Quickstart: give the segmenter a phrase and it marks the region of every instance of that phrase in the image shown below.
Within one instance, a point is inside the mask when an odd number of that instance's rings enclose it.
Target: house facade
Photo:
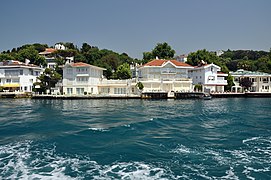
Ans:
[[[57,51],[57,49],[51,48],[46,48],[45,51],[39,53],[39,55],[43,56],[45,59],[47,63],[47,68],[54,69],[56,68],[57,64],[55,58],[52,54],[53,52]]]
[[[242,69],[240,69],[235,72],[230,72],[230,75],[233,76],[235,86],[232,87],[232,91],[235,92],[243,92],[243,88],[240,85],[240,80],[243,78],[249,78],[249,79],[252,83],[251,87],[248,90],[251,92],[271,92],[271,74],[260,72],[247,71]]]
[[[103,95],[118,96],[125,96],[129,95],[130,96],[139,94],[138,88],[136,86],[136,79],[117,80],[114,80],[102,79],[100,85],[98,85],[98,88],[99,94]]]
[[[33,83],[37,82],[37,77],[43,72],[43,68],[41,68],[38,66],[32,64],[28,64],[28,62],[24,63],[17,61],[13,60],[9,60],[9,61],[0,62],[0,86],[5,90],[3,91],[20,92],[32,92],[33,88]]]
[[[98,87],[98,86],[101,82],[101,80],[103,76],[103,72],[104,68],[102,68],[84,63],[80,62],[76,63],[69,63],[63,66],[63,94],[66,95],[82,95],[99,94]]]
[[[189,70],[189,74],[188,76],[193,79],[193,85],[199,84],[202,85],[202,90],[209,93],[212,92],[224,92],[224,86],[228,84],[227,83],[226,77],[229,75],[222,73],[220,73],[221,68],[218,66],[212,63],[213,64],[204,64],[204,63],[200,65],[195,67],[194,68]]]
[[[174,60],[167,60],[155,59],[142,66],[138,68],[138,81],[140,81],[144,86],[143,92],[172,92],[170,91],[179,92],[186,92],[191,90],[192,88],[192,79],[188,77],[188,71],[194,68],[192,66],[185,63]]]

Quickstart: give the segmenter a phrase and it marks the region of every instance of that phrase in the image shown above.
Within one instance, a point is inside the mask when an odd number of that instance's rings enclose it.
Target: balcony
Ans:
[[[176,74],[176,71],[168,71],[164,70],[166,71],[161,71],[161,74]]]
[[[208,79],[207,84],[220,85],[227,85],[227,80],[209,80]]]

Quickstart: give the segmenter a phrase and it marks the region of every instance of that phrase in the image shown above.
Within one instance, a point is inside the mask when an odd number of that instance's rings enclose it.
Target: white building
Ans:
[[[56,44],[55,44],[54,48],[57,50],[66,50],[67,48],[62,44],[58,43]]]
[[[216,52],[216,56],[220,56],[224,54],[224,51],[222,50],[217,50]]]
[[[191,91],[192,87],[192,79],[188,78],[188,70],[193,69],[193,66],[189,65],[185,63],[174,60],[163,60],[157,59],[151,61],[144,65],[138,68],[138,80],[143,83],[144,87],[143,92],[169,92],[173,91],[177,92],[184,91]]]
[[[52,55],[53,52],[57,51],[57,49],[51,48],[46,48],[45,51],[39,53],[39,55],[43,56],[43,58],[44,56],[47,63],[47,68],[55,69],[53,68],[55,68],[57,64],[55,60],[55,57],[53,56]]]
[[[232,87],[232,91],[237,92],[242,92],[243,90],[239,83],[241,78],[249,78],[249,79],[252,83],[252,85],[248,90],[252,92],[271,92],[271,74],[260,72],[247,71],[242,69],[240,69],[235,72],[230,72],[230,75],[233,76],[235,86]]]
[[[181,55],[176,57],[176,60],[180,62],[186,62],[187,60],[187,55],[183,54]]]
[[[225,78],[229,75],[222,73],[220,73],[221,69],[220,67],[212,63],[213,64],[204,64],[204,61],[203,64],[200,65],[193,68],[194,69],[189,70],[189,74],[188,76],[193,79],[193,85],[199,84],[203,86],[203,91],[206,92],[224,92],[224,86],[227,85],[227,81]]]
[[[138,88],[136,86],[136,79],[117,80],[114,80],[102,79],[101,83],[99,86],[98,84],[99,94],[103,95],[118,96],[125,96],[129,95],[130,96],[139,94]]]
[[[107,70],[106,69],[95,66],[80,62],[76,63],[70,63],[66,64],[63,68],[63,94],[68,95],[82,95],[99,94],[98,87],[98,85],[102,83],[101,82],[103,75],[103,70]]]
[[[17,61],[13,60],[9,60],[9,61],[0,62],[0,87],[2,87],[5,91],[20,92],[32,92],[33,87],[33,83],[37,82],[37,78],[43,71],[43,69],[38,66],[32,64],[24,63]]]

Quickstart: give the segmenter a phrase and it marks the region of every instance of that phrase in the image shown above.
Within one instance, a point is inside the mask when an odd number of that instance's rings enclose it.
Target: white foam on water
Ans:
[[[227,179],[238,180],[239,178],[239,177],[235,175],[233,167],[230,167],[230,169],[226,171],[226,176],[222,176],[221,179]]]
[[[187,154],[192,153],[192,150],[189,148],[181,144],[182,145],[178,145],[178,147],[171,151],[169,152],[173,153],[182,154]]]
[[[244,144],[248,142],[253,141],[260,139],[260,137],[251,137],[253,138],[249,138],[242,141]]]
[[[89,130],[96,131],[104,132],[109,131],[108,129],[100,128],[96,128],[92,127],[94,128],[88,128]]]
[[[30,141],[23,142],[18,142],[13,144],[9,144],[4,146],[0,146],[0,178],[7,179],[64,179],[73,179],[72,177],[65,175],[64,170],[65,172],[65,167],[60,167],[56,165],[61,163],[57,160],[55,161],[46,163],[43,158],[47,159],[44,155],[42,159],[32,159],[34,154],[31,154],[30,150],[32,142]],[[51,167],[50,171],[40,172],[34,173],[38,170],[44,168],[48,168]],[[42,167],[32,166],[36,164]],[[45,152],[40,153],[46,154],[47,149]],[[55,150],[54,149],[48,150],[50,151]],[[52,156],[51,159],[55,159]],[[49,152],[47,155],[51,154]],[[46,164],[42,166],[41,164]]]
[[[179,179],[166,167],[161,167],[143,162],[118,162],[108,165],[101,165],[96,162],[91,160],[87,157],[78,156],[72,157],[63,155],[59,155],[56,153],[55,146],[43,147],[35,145],[30,141],[25,141],[2,146],[0,146],[0,179],[51,179],[122,179],[144,179],[148,180],[159,179]]]

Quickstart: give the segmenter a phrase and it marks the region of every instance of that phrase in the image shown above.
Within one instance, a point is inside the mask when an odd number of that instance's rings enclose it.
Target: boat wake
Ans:
[[[109,165],[102,165],[86,156],[69,156],[66,154],[56,154],[56,145],[49,145],[45,147],[39,144],[35,144],[31,141],[27,141],[23,142],[19,142],[2,146],[0,146],[0,178],[7,179],[139,179],[137,178],[146,179],[177,179],[169,169],[142,162],[115,162]]]

